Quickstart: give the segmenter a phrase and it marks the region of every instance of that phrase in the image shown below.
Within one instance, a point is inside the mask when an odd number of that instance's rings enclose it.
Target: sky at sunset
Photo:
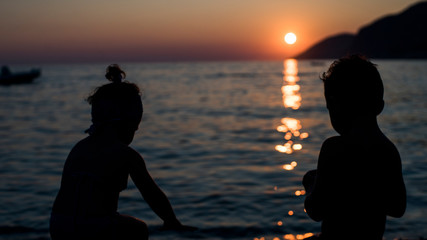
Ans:
[[[146,61],[180,61],[217,60],[280,60],[295,55],[328,36],[344,32],[356,33],[359,28],[385,15],[398,13],[419,1],[413,0],[246,0],[123,0],[119,1],[103,0],[0,0],[0,64],[21,63],[101,62]],[[284,42],[284,37],[287,32],[293,32],[298,36],[295,44],[289,45]]]

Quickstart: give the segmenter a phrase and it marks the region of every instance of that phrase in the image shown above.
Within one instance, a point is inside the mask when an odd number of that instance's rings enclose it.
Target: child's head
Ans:
[[[327,105],[333,125],[339,121],[342,124],[347,124],[352,119],[363,117],[375,117],[380,114],[384,106],[383,96],[384,90],[381,77],[375,65],[364,57],[359,55],[353,55],[339,59],[334,62],[327,71],[321,78],[324,83],[324,91]]]
[[[117,65],[110,65],[107,69],[106,78],[113,82],[97,88],[86,100],[92,105],[92,110],[91,112],[93,125],[91,127],[88,131],[89,134],[94,134],[103,131],[112,127],[119,130],[126,142],[132,141],[133,135],[137,129],[142,117],[143,112],[143,108],[140,94],[140,90],[136,84],[121,81],[125,74]]]
[[[372,63],[364,57],[359,55],[350,55],[352,56],[345,57],[333,62],[329,69],[321,78],[324,83],[325,97],[329,108],[336,104],[341,105],[341,111],[352,112],[358,115],[376,115],[380,114],[383,108],[383,98],[384,90],[382,80],[375,64]]]

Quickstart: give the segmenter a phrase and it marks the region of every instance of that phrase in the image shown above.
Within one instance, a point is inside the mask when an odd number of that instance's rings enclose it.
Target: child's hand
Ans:
[[[166,230],[183,231],[194,231],[198,229],[199,228],[195,227],[183,225],[177,220],[173,220],[175,221],[165,221],[163,225],[162,230]]]

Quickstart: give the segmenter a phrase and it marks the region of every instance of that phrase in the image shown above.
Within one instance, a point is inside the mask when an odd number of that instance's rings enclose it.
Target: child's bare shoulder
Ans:
[[[376,143],[380,145],[387,150],[391,151],[393,153],[397,153],[398,155],[398,151],[396,147],[392,141],[390,140],[385,136],[384,135],[382,139],[381,137],[381,140]]]
[[[327,138],[323,143],[323,145],[330,145],[330,144],[332,145],[339,144],[343,141],[343,137],[341,136],[334,136]]]
[[[381,140],[376,142],[374,146],[372,151],[374,151],[378,154],[383,156],[384,161],[387,161],[388,163],[393,162],[400,165],[401,160],[399,152],[396,146],[388,138],[384,136]]]
[[[341,151],[343,150],[344,145],[345,145],[342,137],[340,136],[336,136],[326,139],[323,143],[319,154],[318,163],[318,167],[321,166],[333,166],[337,160],[338,161],[342,156],[340,155],[342,155]]]
[[[321,148],[321,152],[327,152],[329,151],[343,146],[344,142],[343,138],[340,136],[332,136],[334,137],[327,138],[323,143]]]

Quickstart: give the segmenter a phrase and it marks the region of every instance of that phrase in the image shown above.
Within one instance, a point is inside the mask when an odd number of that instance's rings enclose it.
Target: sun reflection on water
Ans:
[[[285,108],[290,108],[296,110],[300,108],[302,98],[300,92],[300,85],[296,84],[299,80],[298,73],[298,64],[297,60],[293,59],[288,59],[284,61],[283,80],[284,83],[281,89],[282,90],[283,102]],[[300,131],[302,127],[300,120],[293,118],[286,117],[281,119],[282,125],[277,127],[277,131],[285,134],[284,139],[287,141],[282,145],[276,145],[275,148],[277,151],[288,154],[292,154],[294,151],[298,151],[303,148],[302,144],[298,143],[293,143],[297,140],[301,140],[306,138],[310,135],[306,132],[302,133]],[[292,170],[294,167],[284,166],[284,170]]]
[[[309,238],[315,235],[312,233],[306,233],[304,234],[284,234],[282,238],[278,237],[270,238],[273,240],[300,240]],[[258,238],[254,238],[254,240],[267,240],[269,239],[265,237],[262,237]]]
[[[285,107],[289,107],[296,110],[297,109],[300,107],[301,103],[301,95],[299,94],[300,86],[298,85],[285,85],[287,86],[282,86],[283,100]]]
[[[302,87],[298,83],[300,79],[298,75],[298,62],[294,59],[288,59],[284,61],[283,80],[283,85],[281,89],[283,100],[283,104],[286,109],[290,109],[291,112],[300,108],[302,99],[300,91]],[[284,143],[281,145],[276,145],[275,150],[282,153],[290,154],[303,149],[303,145],[301,141],[309,137],[308,133],[302,131],[302,125],[300,120],[288,116],[281,119],[281,125],[277,126],[277,131],[284,134]],[[280,237],[268,237],[254,238],[254,240],[266,240],[270,239],[277,240],[286,240],[305,239],[313,236],[313,233],[306,233],[304,234],[287,234]],[[287,171],[292,171],[299,165],[295,160],[290,163],[286,163],[281,167]],[[296,197],[300,197],[306,194],[305,190],[295,190],[289,194],[291,194]],[[289,210],[286,215],[287,218],[292,218],[299,211]],[[273,223],[278,227],[286,227],[285,221],[280,220]],[[277,185],[273,188],[277,191]]]

